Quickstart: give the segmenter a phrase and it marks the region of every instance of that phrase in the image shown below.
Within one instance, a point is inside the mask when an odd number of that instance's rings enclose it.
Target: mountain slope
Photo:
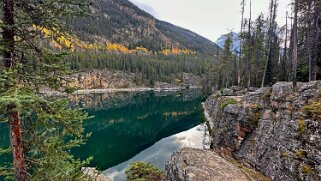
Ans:
[[[127,0],[95,0],[94,4],[90,8],[90,15],[86,17],[67,19],[67,23],[76,34],[82,39],[87,41],[110,42],[123,44],[131,48],[142,46],[154,51],[158,51],[162,49],[175,47],[176,48],[186,48],[204,54],[214,54],[219,47],[209,40],[199,35],[188,30],[157,19],[139,8],[135,5]]]

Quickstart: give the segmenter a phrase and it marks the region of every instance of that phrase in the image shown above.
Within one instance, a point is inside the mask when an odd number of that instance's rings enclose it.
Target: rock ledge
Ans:
[[[236,165],[219,156],[218,154],[213,151],[209,150],[205,150],[190,148],[184,148],[177,151],[173,154],[171,158],[166,164],[165,169],[167,172],[167,180],[172,181],[242,181],[257,180],[251,178],[248,173],[246,173],[241,169],[239,165]]]

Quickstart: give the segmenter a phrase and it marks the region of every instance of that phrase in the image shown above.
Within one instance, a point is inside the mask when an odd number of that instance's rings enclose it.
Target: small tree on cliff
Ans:
[[[63,88],[62,80],[64,76],[69,73],[68,65],[64,59],[65,53],[58,53],[50,48],[44,48],[47,40],[50,42],[60,42],[62,36],[66,35],[64,29],[60,20],[67,15],[78,15],[84,12],[84,8],[88,6],[88,0],[61,0],[57,1],[47,0],[24,0],[20,1],[10,0],[3,0],[0,4],[2,8],[1,14],[2,20],[0,25],[2,36],[0,40],[1,49],[0,82],[0,121],[9,123],[11,148],[1,152],[12,152],[13,162],[13,169],[7,165],[0,169],[0,175],[10,178],[10,176],[15,175],[15,180],[19,181],[30,180],[78,180],[84,178],[80,169],[86,162],[75,160],[70,154],[70,149],[80,144],[84,141],[82,122],[87,117],[85,113],[68,107],[68,101],[64,100],[55,100],[49,101],[41,96],[39,90],[44,87],[49,87],[53,89]],[[49,32],[46,36],[42,33],[44,29]]]

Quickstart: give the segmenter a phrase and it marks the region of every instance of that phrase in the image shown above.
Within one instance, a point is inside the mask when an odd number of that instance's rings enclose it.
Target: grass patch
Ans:
[[[299,128],[298,129],[299,135],[303,135],[305,131],[305,120],[299,120],[298,122],[298,126]]]
[[[303,111],[308,117],[313,119],[316,120],[321,121],[321,102],[312,102],[312,103],[303,107]]]
[[[237,101],[234,99],[230,98],[226,98],[226,100],[225,98],[221,104],[221,109],[224,110],[228,105],[233,104],[237,104]]]
[[[283,158],[288,158],[289,157],[289,153],[288,152],[285,152],[281,153],[280,157]]]
[[[296,157],[300,159],[306,158],[307,153],[305,151],[301,150],[297,150],[296,153]]]
[[[312,168],[308,165],[304,164],[302,167],[302,173],[304,174],[308,174],[312,173]]]

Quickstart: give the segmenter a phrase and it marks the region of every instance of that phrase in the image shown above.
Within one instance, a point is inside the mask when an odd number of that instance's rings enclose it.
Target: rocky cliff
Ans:
[[[82,72],[74,74],[66,78],[69,82],[70,86],[75,87],[82,89],[99,89],[103,88],[106,89],[125,88],[132,87],[136,87],[138,86],[134,83],[134,79],[135,75],[133,74],[128,74],[120,71],[110,70],[91,70],[93,71],[86,72]]]
[[[232,157],[237,160],[249,165],[274,180],[281,181],[291,181],[298,180],[317,181],[321,180],[321,81],[308,83],[300,83],[297,91],[294,91],[291,83],[283,82],[277,83],[271,88],[262,88],[252,92],[247,92],[244,96],[240,93],[236,94],[235,90],[223,90],[223,97],[221,92],[216,92],[204,103],[205,113],[208,119],[208,123],[212,138],[212,143],[211,147],[218,153]]]
[[[156,90],[173,90],[189,88],[201,88],[204,83],[206,78],[205,76],[201,77],[193,74],[187,73],[182,73],[180,80],[180,82],[176,82],[173,84],[162,82],[155,82],[154,85],[146,84],[141,85],[137,85],[136,80],[135,82],[136,77],[134,73],[126,73],[121,71],[113,70],[103,70],[93,70],[85,72],[76,73],[65,78],[70,86],[80,89],[111,89],[134,88],[139,88],[146,87],[153,88]]]

